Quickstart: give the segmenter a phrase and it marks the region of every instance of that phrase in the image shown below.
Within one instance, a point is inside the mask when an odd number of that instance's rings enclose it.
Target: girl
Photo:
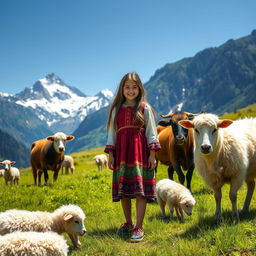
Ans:
[[[155,152],[161,148],[157,137],[154,116],[150,106],[147,102],[145,96],[145,90],[137,73],[132,72],[125,75],[121,81],[118,90],[111,107],[107,124],[108,138],[105,152],[109,154],[109,168],[113,170],[112,197],[114,202],[121,200],[121,204],[126,221],[119,229],[119,233],[127,233],[133,230],[131,238],[131,242],[137,242],[142,240],[144,236],[144,232],[142,228],[146,207],[146,203],[154,201],[156,197],[155,186],[155,169],[156,165]],[[136,224],[134,227],[131,214],[131,199],[136,197]]]

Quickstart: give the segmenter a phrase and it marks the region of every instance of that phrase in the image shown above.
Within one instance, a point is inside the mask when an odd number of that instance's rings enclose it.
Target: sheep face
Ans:
[[[225,128],[232,124],[232,120],[219,120],[217,116],[212,114],[202,114],[195,117],[193,121],[180,121],[179,124],[184,127],[187,128],[193,128],[194,130],[196,147],[199,149],[202,154],[209,154],[214,151],[219,139],[219,128]]]
[[[187,200],[183,201],[180,203],[181,207],[185,213],[189,216],[192,215],[192,211],[194,204],[195,206],[195,201],[193,200]]]
[[[59,132],[57,133],[56,133],[52,136],[47,137],[47,140],[53,141],[53,145],[55,150],[57,153],[61,153],[65,151],[66,140],[67,141],[69,141],[74,139],[74,136],[63,134],[65,133]]]
[[[4,166],[4,170],[10,170],[11,166],[12,165],[16,163],[15,161],[5,160],[1,162],[0,161],[0,165],[3,165]]]
[[[81,236],[85,234],[86,230],[85,226],[84,225],[84,220],[77,216],[70,214],[66,214],[64,217],[64,222],[65,222],[64,226],[65,230],[68,234],[72,234],[79,235]]]

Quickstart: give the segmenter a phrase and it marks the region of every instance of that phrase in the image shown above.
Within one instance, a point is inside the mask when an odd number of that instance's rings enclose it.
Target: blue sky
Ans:
[[[53,72],[62,78],[68,85],[75,86],[87,95],[94,95],[103,89],[108,88],[115,92],[120,80],[126,72],[137,71],[145,84],[156,70],[168,63],[172,63],[186,57],[194,56],[197,52],[209,47],[217,47],[230,39],[236,39],[250,34],[252,30],[256,28],[256,0],[250,0],[196,0],[192,1],[186,0],[175,1],[171,0],[79,0],[0,0],[0,92],[5,92],[13,94],[20,92],[26,87],[32,86],[37,79],[42,78],[49,73]]]

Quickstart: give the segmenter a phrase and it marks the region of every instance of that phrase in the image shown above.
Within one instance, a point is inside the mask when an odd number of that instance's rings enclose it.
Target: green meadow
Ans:
[[[213,218],[215,207],[214,197],[210,189],[206,188],[201,178],[195,170],[192,182],[193,194],[197,202],[192,216],[186,216],[185,223],[180,223],[176,216],[172,219],[168,218],[162,219],[157,203],[148,204],[144,223],[145,237],[142,242],[134,244],[129,242],[129,237],[121,237],[116,233],[118,228],[124,221],[120,203],[111,203],[111,170],[105,169],[99,172],[92,158],[96,155],[103,152],[103,147],[73,154],[76,169],[74,174],[59,174],[57,182],[53,183],[52,178],[53,171],[49,171],[50,179],[49,185],[40,187],[34,186],[31,169],[21,169],[21,178],[19,186],[6,186],[2,177],[0,181],[0,211],[14,208],[31,210],[52,211],[64,204],[77,204],[83,209],[86,215],[85,225],[88,233],[80,239],[82,245],[80,249],[73,249],[69,238],[65,235],[70,246],[69,255],[75,256],[96,255],[195,255],[256,255],[256,199],[254,194],[249,213],[240,215],[241,221],[237,224],[233,224],[231,220],[231,206],[228,195],[229,185],[224,186],[222,203],[223,219],[220,224],[216,224]],[[246,191],[245,184],[238,192],[238,206],[241,210]],[[167,166],[159,165],[157,176],[157,180],[167,177]],[[133,214],[135,205],[133,203]]]
[[[103,147],[72,154],[76,168],[74,174],[59,174],[58,180],[53,184],[52,178],[53,172],[49,171],[50,181],[48,186],[34,186],[31,168],[21,170],[21,178],[19,186],[6,186],[2,177],[0,179],[0,212],[9,209],[19,209],[47,211],[52,212],[61,205],[70,204],[77,204],[83,209],[86,215],[85,225],[87,230],[86,236],[80,237],[81,249],[72,249],[70,238],[65,234],[69,246],[69,255],[76,256],[95,255],[137,255],[141,256],[146,255],[200,256],[207,255],[240,256],[256,255],[256,194],[254,192],[249,213],[240,213],[240,223],[234,224],[231,219],[231,204],[229,198],[229,186],[225,185],[223,189],[222,204],[223,218],[220,224],[216,224],[213,217],[215,210],[215,202],[212,191],[205,186],[202,179],[195,169],[192,181],[192,192],[197,202],[192,216],[185,216],[185,223],[180,223],[175,214],[173,219],[161,217],[159,206],[155,203],[148,204],[144,223],[145,237],[142,242],[133,244],[129,242],[129,237],[120,237],[117,233],[117,229],[124,221],[120,203],[112,203],[111,198],[112,171],[107,169],[99,172],[93,158],[97,154],[103,153]],[[256,105],[252,105],[224,116],[226,118],[235,119],[246,116],[255,116],[256,110]],[[247,188],[244,184],[238,193],[238,209],[242,208]],[[167,167],[160,164],[157,173],[157,180],[167,178]],[[135,212],[135,203],[133,199],[133,215]],[[177,175],[173,178],[177,181]]]

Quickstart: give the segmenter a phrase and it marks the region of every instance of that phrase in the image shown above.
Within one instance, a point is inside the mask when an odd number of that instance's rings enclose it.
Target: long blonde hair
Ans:
[[[128,73],[124,75],[119,85],[116,95],[110,108],[107,124],[107,129],[109,129],[112,117],[113,111],[115,108],[114,127],[116,130],[117,128],[117,119],[116,117],[119,110],[122,105],[125,101],[126,100],[123,94],[123,90],[125,83],[127,80],[131,80],[135,82],[139,89],[139,93],[135,100],[136,100],[136,103],[134,107],[135,122],[138,123],[139,127],[143,127],[145,123],[144,115],[143,114],[142,109],[142,105],[147,103],[148,105],[146,98],[146,93],[141,81],[141,80],[137,73],[133,72],[132,73]]]

